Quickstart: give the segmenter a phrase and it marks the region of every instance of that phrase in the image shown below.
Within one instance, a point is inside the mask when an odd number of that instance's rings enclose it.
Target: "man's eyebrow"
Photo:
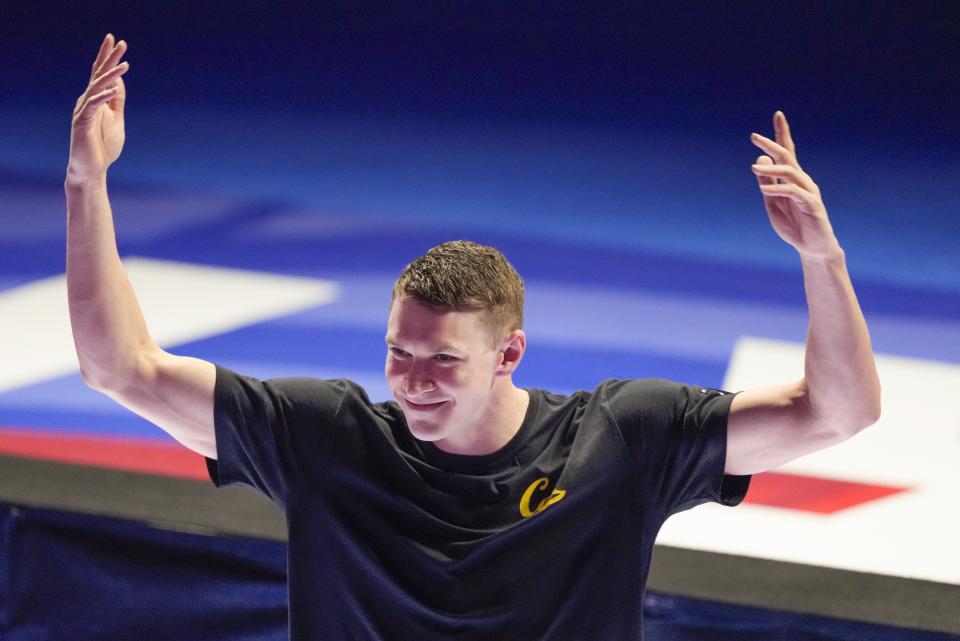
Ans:
[[[461,352],[465,351],[454,346],[450,345],[443,344],[434,348],[432,351],[437,352]],[[397,345],[399,344],[394,337],[388,335],[385,338],[385,343],[392,345]]]

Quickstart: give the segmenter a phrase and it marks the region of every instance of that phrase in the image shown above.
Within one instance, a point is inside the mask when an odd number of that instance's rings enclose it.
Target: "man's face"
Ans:
[[[491,395],[502,353],[493,347],[491,334],[482,312],[434,311],[410,297],[398,297],[392,303],[386,336],[387,348],[385,375],[394,397],[404,413],[411,432],[419,440],[432,441],[461,436],[477,427],[488,414]]]

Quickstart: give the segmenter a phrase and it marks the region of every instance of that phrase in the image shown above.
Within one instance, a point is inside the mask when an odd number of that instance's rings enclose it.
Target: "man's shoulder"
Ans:
[[[700,388],[695,386],[663,378],[638,378],[636,379],[606,379],[599,384],[592,394],[597,404],[612,415],[617,421],[634,419],[648,421],[652,419],[663,419],[675,416],[679,409],[687,405]]]
[[[688,393],[695,388],[694,386],[662,378],[633,378],[629,379],[610,378],[602,380],[592,391],[582,391],[575,394],[601,402],[608,402],[620,400],[629,400],[639,402],[649,402],[667,398],[674,398]]]
[[[588,398],[595,395],[602,394],[659,391],[665,390],[670,391],[686,385],[664,378],[630,378],[626,379],[614,378],[608,378],[602,380],[591,389],[583,388],[573,392],[552,390],[543,388],[528,388],[530,392],[540,393],[549,398],[557,398],[564,399],[578,397]]]
[[[581,407],[584,416],[594,416],[599,413],[615,420],[632,416],[673,415],[679,405],[683,405],[699,388],[663,378],[649,378],[623,379],[609,378],[600,382],[591,390],[584,389],[573,392],[556,392],[544,389],[530,389],[531,393],[539,394],[544,405],[550,410],[562,412],[565,408]]]
[[[259,397],[286,405],[297,406],[315,406],[336,407],[347,405],[352,407],[369,406],[382,406],[386,403],[372,403],[365,388],[359,383],[346,377],[328,378],[306,375],[261,378],[239,373],[221,365],[217,365],[217,396],[222,399],[231,396]]]

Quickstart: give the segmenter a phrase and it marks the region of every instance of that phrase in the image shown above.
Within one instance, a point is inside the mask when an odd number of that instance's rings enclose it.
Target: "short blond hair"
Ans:
[[[401,296],[410,296],[422,304],[434,309],[454,311],[484,311],[496,342],[513,330],[523,328],[524,283],[516,270],[501,252],[494,248],[465,240],[455,240],[436,246],[412,261],[404,268],[394,285],[392,301]]]

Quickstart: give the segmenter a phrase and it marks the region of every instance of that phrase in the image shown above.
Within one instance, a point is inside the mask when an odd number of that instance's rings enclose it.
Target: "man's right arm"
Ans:
[[[106,168],[119,156],[124,139],[123,116],[125,90],[121,76],[128,67],[118,62],[127,48],[123,40],[115,46],[111,34],[102,43],[87,89],[77,102],[73,117],[69,163],[65,185],[67,208],[67,282],[71,327],[84,382],[165,430],[187,447],[214,460],[217,456],[213,416],[213,395],[216,376],[214,364],[198,359],[173,355],[160,348],[151,338],[134,292],[118,255],[106,182]]]

